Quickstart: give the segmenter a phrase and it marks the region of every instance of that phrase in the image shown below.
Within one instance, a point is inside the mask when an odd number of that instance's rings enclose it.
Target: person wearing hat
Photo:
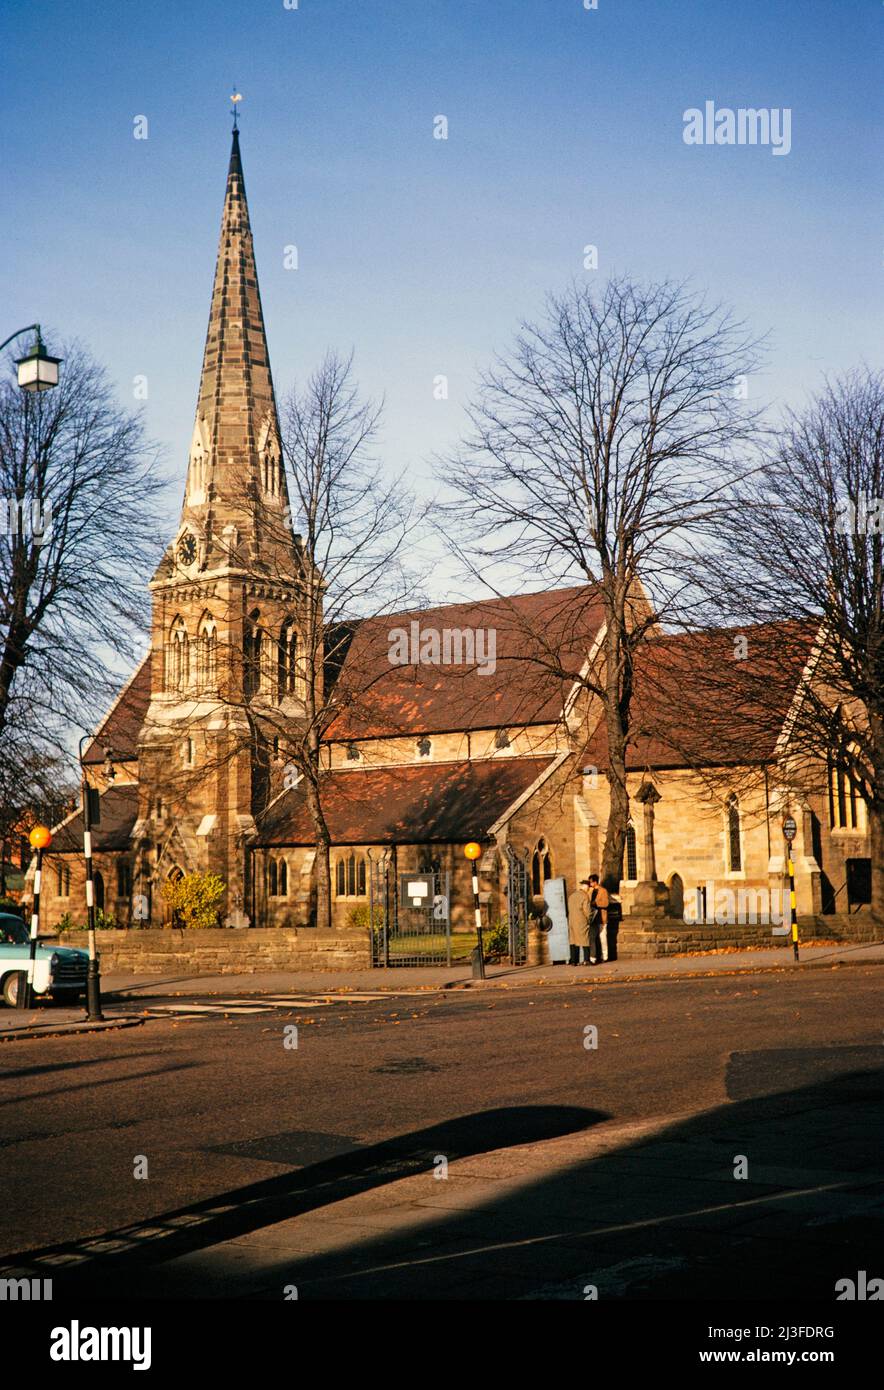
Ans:
[[[592,910],[589,891],[590,881],[585,878],[569,896],[567,906],[570,955],[569,964],[575,966],[579,963],[581,947],[583,951],[584,964],[590,961],[590,922]]]

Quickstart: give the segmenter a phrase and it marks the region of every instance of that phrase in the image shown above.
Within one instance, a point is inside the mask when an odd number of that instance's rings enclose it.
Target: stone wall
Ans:
[[[372,966],[367,932],[348,930],[323,932],[312,929],[224,930],[185,931],[162,930],[101,931],[96,934],[103,973],[131,970],[142,974],[245,974],[265,971],[362,970]],[[638,959],[697,952],[754,947],[790,947],[789,938],[772,935],[770,925],[688,925],[676,919],[653,920],[625,917],[618,936],[618,953],[621,959]],[[862,943],[880,941],[881,933],[868,914],[857,913],[799,919],[800,941],[819,940]],[[58,937],[62,944],[85,947],[85,933],[79,932]]]
[[[233,974],[293,970],[358,970],[371,966],[368,933],[363,931],[334,931],[265,929],[259,930],[212,929],[192,931],[137,929],[129,931],[100,931],[96,935],[103,973],[130,970],[145,974],[204,973]],[[86,933],[78,932],[60,936],[62,944],[85,947]]]
[[[670,955],[731,949],[791,947],[789,936],[772,936],[771,924],[709,925],[686,924],[678,919],[651,920],[624,916],[618,936],[618,955],[623,958],[652,958]],[[845,914],[799,918],[799,946],[802,941],[819,940],[842,942],[869,943],[881,941],[881,933],[868,914],[858,913],[850,916]]]

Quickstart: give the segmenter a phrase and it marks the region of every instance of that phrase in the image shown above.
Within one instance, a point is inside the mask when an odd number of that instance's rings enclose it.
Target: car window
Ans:
[[[28,932],[25,923],[18,917],[3,913],[0,917],[0,944],[25,944],[28,940]]]

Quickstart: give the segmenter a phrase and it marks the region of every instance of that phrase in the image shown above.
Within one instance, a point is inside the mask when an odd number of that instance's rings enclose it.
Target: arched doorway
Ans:
[[[678,873],[673,873],[669,881],[669,906],[670,916],[681,919],[684,917],[684,886],[682,878]]]
[[[166,924],[171,927],[177,929],[182,928],[183,924],[177,912],[167,900],[166,905],[165,914]],[[184,876],[183,870],[177,865],[172,867],[167,875],[167,882],[170,884],[178,883]]]
[[[553,877],[552,857],[545,837],[541,836],[538,840],[531,857],[531,875],[532,897],[537,898],[542,898],[544,894],[544,886],[547,880]]]

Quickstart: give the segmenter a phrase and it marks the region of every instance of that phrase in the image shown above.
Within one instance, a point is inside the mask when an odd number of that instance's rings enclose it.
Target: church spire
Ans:
[[[280,454],[278,419],[255,260],[240,148],[240,131],[234,127],[207,335],[205,344],[183,518],[184,523],[191,517],[205,537],[203,566],[213,567],[230,560],[232,548],[249,543],[253,558],[260,549],[255,531],[255,500],[273,512],[287,508],[287,496]]]

